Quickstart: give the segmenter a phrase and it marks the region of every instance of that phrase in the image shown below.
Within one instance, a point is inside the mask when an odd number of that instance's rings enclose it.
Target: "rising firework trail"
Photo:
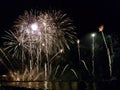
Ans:
[[[78,52],[79,63],[79,65],[81,61],[80,58],[81,60],[80,55],[80,40],[78,38],[77,42]]]
[[[112,76],[112,72],[111,59],[110,51],[107,44],[104,33],[103,32],[104,26],[102,25],[100,26],[98,27],[100,28],[98,28],[102,35],[103,39],[107,52],[109,63],[109,65],[110,77]]]

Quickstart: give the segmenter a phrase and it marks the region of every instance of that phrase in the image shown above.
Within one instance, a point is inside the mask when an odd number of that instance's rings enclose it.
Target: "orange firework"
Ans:
[[[100,32],[102,32],[104,28],[104,25],[100,25],[98,28]]]

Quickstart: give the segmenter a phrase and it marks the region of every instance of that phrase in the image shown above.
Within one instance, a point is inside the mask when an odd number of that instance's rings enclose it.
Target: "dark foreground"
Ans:
[[[120,90],[120,81],[114,80],[110,81],[101,81],[94,83],[78,82],[46,82],[48,81],[42,82],[1,82],[0,85],[0,90]]]

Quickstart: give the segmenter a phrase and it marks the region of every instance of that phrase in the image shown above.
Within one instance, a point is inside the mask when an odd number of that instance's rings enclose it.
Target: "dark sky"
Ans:
[[[89,32],[92,32],[97,30],[97,26],[102,23],[103,24],[105,25],[106,32],[117,32],[119,31],[120,17],[120,0],[1,0],[0,3],[0,32],[2,36],[3,32],[3,31],[12,27],[13,23],[16,19],[19,16],[17,15],[23,14],[24,11],[27,10],[33,9],[42,10],[52,9],[61,10],[66,13],[67,13],[70,18],[74,21],[74,25],[78,28],[76,29],[79,30],[79,35],[81,35],[81,36]]]

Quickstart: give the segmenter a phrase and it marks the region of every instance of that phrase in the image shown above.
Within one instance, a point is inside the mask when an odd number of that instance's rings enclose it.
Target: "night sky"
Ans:
[[[76,29],[78,33],[78,36],[81,37],[90,32],[94,32],[93,31],[97,32],[97,28],[99,24],[104,24],[105,26],[105,32],[114,32],[118,33],[120,24],[120,1],[118,0],[4,0],[0,1],[0,35],[2,36],[4,31],[7,30],[11,29],[11,28],[14,24],[13,22],[16,20],[19,15],[23,14],[25,10],[29,10],[33,9],[45,11],[43,10],[49,10],[53,9],[57,10],[61,10],[65,13],[74,21],[73,24],[77,27]]]

